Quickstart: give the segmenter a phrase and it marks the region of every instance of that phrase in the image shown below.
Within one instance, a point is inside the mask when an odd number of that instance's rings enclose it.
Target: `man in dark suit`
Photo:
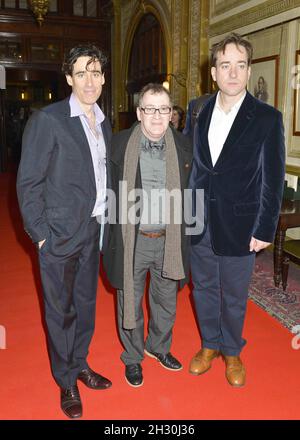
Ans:
[[[249,285],[254,263],[255,253],[267,247],[274,239],[282,198],[285,168],[284,133],[281,113],[274,108],[258,100],[246,91],[247,82],[250,75],[252,52],[252,47],[250,43],[237,34],[231,34],[212,47],[211,73],[219,88],[219,92],[210,98],[199,117],[195,130],[194,151],[194,159],[190,182],[192,189],[205,189],[204,217],[205,225],[203,233],[192,237],[191,268],[194,288],[193,294],[202,340],[202,348],[193,358],[190,365],[190,372],[197,375],[205,373],[211,366],[212,360],[221,354],[226,363],[226,378],[231,386],[244,386],[246,377],[245,369],[239,355],[246,342],[242,337]]]
[[[144,384],[141,363],[146,355],[157,360],[163,367],[171,371],[180,371],[183,365],[170,353],[173,326],[175,321],[178,280],[183,284],[189,273],[188,260],[188,237],[184,234],[185,226],[181,219],[183,203],[182,198],[182,190],[187,187],[192,157],[192,149],[189,139],[169,125],[172,108],[169,92],[160,84],[150,84],[144,87],[140,93],[137,111],[138,123],[128,130],[124,130],[112,137],[111,159],[112,187],[116,195],[117,207],[121,205],[122,209],[117,209],[115,225],[111,221],[108,249],[104,256],[104,264],[109,281],[118,291],[118,324],[120,337],[125,350],[120,357],[125,365],[125,379],[131,387],[138,387]],[[149,299],[150,313],[147,338],[144,342],[143,296],[145,288],[146,276],[150,271]],[[174,204],[167,200],[171,193],[176,197]]]
[[[96,102],[101,94],[104,81],[103,69],[106,59],[100,50],[93,45],[74,47],[66,57],[63,67],[67,82],[73,89],[70,97],[34,113],[28,122],[24,133],[20,166],[18,171],[17,188],[19,203],[26,231],[38,248],[40,268],[44,297],[45,317],[48,333],[48,343],[53,375],[61,390],[61,408],[68,417],[73,418],[81,417],[82,407],[77,381],[78,379],[91,389],[105,389],[111,386],[111,382],[93,371],[87,364],[88,349],[94,331],[95,307],[99,265],[99,242],[101,217],[105,210],[106,185],[108,177],[106,167],[107,147],[111,137],[111,126]]]
[[[212,96],[209,94],[205,94],[197,98],[193,99],[189,102],[187,111],[186,115],[186,119],[185,126],[183,130],[183,134],[189,136],[193,141],[194,130],[196,122],[197,119],[209,97]]]

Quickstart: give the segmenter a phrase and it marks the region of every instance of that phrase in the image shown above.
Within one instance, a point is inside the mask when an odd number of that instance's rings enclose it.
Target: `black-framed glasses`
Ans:
[[[171,107],[166,106],[162,106],[158,108],[152,107],[140,107],[140,108],[145,114],[150,115],[154,115],[158,110],[159,114],[170,114],[171,112]]]

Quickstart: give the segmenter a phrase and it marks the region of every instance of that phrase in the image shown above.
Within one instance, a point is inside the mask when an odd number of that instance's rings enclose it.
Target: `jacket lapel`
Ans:
[[[105,144],[106,154],[106,165],[107,183],[107,187],[111,188],[111,176],[109,163],[110,159],[110,155],[111,135],[111,129],[110,125],[108,121],[105,116],[105,118],[103,122],[102,121],[101,127]]]
[[[247,92],[244,100],[237,114],[230,131],[226,139],[219,157],[218,158],[215,167],[219,166],[230,153],[244,133],[248,127],[252,120],[255,115],[255,101],[253,97]]]
[[[207,105],[203,109],[196,125],[195,134],[195,146],[199,145],[201,150],[201,158],[208,167],[212,169],[212,162],[209,145],[208,140],[208,133],[212,115],[213,110],[215,105],[216,99],[217,94],[215,94],[209,101]]]
[[[92,184],[96,192],[96,185],[93,164],[90,149],[85,133],[84,129],[80,120],[79,116],[74,117],[70,117],[69,113],[69,121],[71,132],[74,138],[75,138],[80,150],[83,157],[83,164],[85,165]]]
[[[177,153],[179,170],[180,174],[180,181],[181,189],[185,189],[183,187],[186,181],[186,177],[185,176],[190,174],[191,169],[192,157],[192,150],[191,146],[189,146],[187,142],[186,146],[182,141],[178,139],[176,131],[172,129],[173,136],[176,149]]]

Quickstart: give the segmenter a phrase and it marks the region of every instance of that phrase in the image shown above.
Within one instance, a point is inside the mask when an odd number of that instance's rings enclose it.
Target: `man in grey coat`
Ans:
[[[187,187],[192,157],[191,140],[169,126],[172,108],[169,92],[159,84],[148,84],[141,90],[137,112],[138,124],[113,136],[110,162],[112,177],[112,185],[117,201],[116,205],[125,200],[129,202],[122,212],[117,210],[116,223],[110,225],[108,249],[104,256],[104,264],[109,281],[118,291],[118,322],[120,337],[125,350],[120,357],[125,365],[125,378],[130,386],[137,387],[143,385],[143,379],[141,363],[145,354],[155,359],[164,367],[172,371],[182,370],[182,365],[170,352],[172,333],[176,312],[177,284],[180,279],[183,283],[188,274],[188,260],[187,256],[188,238],[185,234],[184,224],[174,222],[175,214],[182,213],[182,190]],[[149,302],[150,307],[149,330],[146,341],[144,341],[144,320],[142,304],[146,277],[150,271]],[[168,206],[167,195],[175,191],[179,197],[179,203],[170,209],[170,222],[167,217]]]

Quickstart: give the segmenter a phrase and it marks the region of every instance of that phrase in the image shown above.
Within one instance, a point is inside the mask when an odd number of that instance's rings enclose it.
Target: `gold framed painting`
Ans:
[[[296,53],[295,61],[296,75],[293,81],[294,95],[294,102],[293,123],[293,135],[296,136],[300,136],[300,95],[299,90],[300,86],[299,79],[300,54],[300,50],[297,50]]]
[[[277,107],[278,103],[278,85],[279,63],[279,55],[271,56],[253,60],[251,64],[251,75],[248,84],[248,88],[249,92],[253,94],[256,98],[272,106]]]

